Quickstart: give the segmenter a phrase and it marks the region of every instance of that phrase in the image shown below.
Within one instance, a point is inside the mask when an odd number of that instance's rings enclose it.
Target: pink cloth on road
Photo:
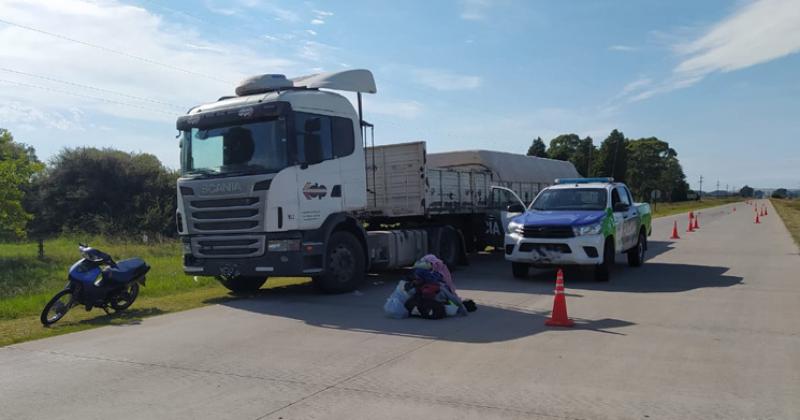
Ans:
[[[433,254],[429,254],[424,256],[419,260],[430,263],[433,271],[435,271],[442,275],[444,281],[454,294],[456,294],[456,289],[453,281],[452,276],[446,264]]]

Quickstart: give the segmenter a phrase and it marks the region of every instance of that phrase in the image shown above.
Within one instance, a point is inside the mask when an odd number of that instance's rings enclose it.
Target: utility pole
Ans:
[[[701,174],[699,180],[699,185],[698,200],[701,201],[702,199],[702,187],[703,177]]]
[[[718,178],[716,184],[716,190],[718,194],[720,190],[720,183]]]

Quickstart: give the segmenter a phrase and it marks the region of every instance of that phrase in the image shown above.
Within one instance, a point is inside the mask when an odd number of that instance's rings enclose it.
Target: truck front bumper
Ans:
[[[320,242],[308,241],[299,236],[288,236],[284,234],[266,234],[264,252],[260,255],[243,258],[220,257],[216,258],[202,257],[193,249],[196,236],[186,236],[182,238],[184,246],[183,265],[184,272],[189,275],[206,276],[286,276],[290,277],[299,276],[303,277],[317,275],[323,271],[324,244]],[[299,244],[288,249],[284,248],[271,249],[270,243],[280,241],[292,240]],[[228,238],[236,238],[235,234]]]
[[[506,260],[514,262],[531,264],[537,266],[568,265],[593,265],[600,264],[603,259],[603,251],[604,239],[603,235],[588,235],[566,238],[525,238],[520,234],[512,233],[505,235],[504,248]]]

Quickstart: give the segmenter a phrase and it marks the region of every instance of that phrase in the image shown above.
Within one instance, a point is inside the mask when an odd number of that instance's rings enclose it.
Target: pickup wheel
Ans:
[[[314,285],[325,293],[342,293],[354,290],[363,282],[366,266],[364,254],[361,244],[351,233],[344,231],[333,232],[329,240],[325,258],[325,271],[323,275],[311,277]]]
[[[642,265],[645,259],[645,254],[647,246],[646,240],[646,236],[643,231],[640,231],[637,243],[635,247],[627,251],[627,257],[629,266],[634,267],[638,267]]]
[[[606,240],[604,245],[603,262],[595,267],[594,280],[601,282],[605,282],[609,281],[611,269],[614,263],[615,257],[615,252],[613,238],[608,237]]]
[[[257,291],[266,281],[268,277],[246,276],[240,276],[232,277],[218,276],[217,279],[221,284],[235,294],[245,294]]]
[[[512,265],[512,273],[515,278],[525,278],[528,276],[530,265],[525,263],[512,262],[511,267]]]

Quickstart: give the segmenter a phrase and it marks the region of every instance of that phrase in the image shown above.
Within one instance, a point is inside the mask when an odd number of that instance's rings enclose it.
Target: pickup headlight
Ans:
[[[602,221],[593,224],[581,226],[573,227],[574,236],[594,235],[601,233],[602,229]]]
[[[510,221],[507,228],[507,233],[512,234],[522,234],[523,232],[523,224]]]

